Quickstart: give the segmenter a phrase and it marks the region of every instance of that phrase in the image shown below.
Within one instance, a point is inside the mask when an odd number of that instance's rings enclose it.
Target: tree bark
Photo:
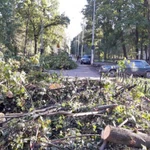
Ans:
[[[141,44],[140,42],[141,46],[141,52],[140,59],[143,59],[143,42],[144,44],[143,40],[144,42],[143,37],[141,37]],[[144,34],[142,31],[142,36]]]
[[[135,47],[136,55],[136,59],[140,58],[139,57],[138,45],[139,37],[138,28],[136,24],[135,35],[135,45],[136,49]]]
[[[144,48],[146,60],[148,60],[148,57],[147,52],[148,54],[147,49],[147,45],[145,45]]]
[[[36,32],[36,28],[34,22],[30,19],[31,24],[32,24],[34,36],[34,54],[37,54],[37,46],[38,42],[37,44],[38,40],[39,34],[40,33],[40,29],[37,30],[37,32]]]
[[[127,129],[117,127],[109,126],[110,125],[106,126],[106,127],[102,133],[101,138],[104,140],[115,143],[120,144],[124,144],[131,147],[142,148],[142,145],[147,146],[145,147],[150,148],[150,136],[146,135],[147,134],[141,133],[139,132],[135,133]]]
[[[128,58],[126,48],[124,39],[123,35],[123,31],[121,31],[121,41],[123,52],[124,57],[127,58]]]
[[[37,54],[37,46],[38,36],[36,35],[34,35],[34,46],[35,44],[34,49],[34,54]]]
[[[103,143],[99,149],[100,150],[104,150],[106,145],[107,145],[107,140],[104,140]],[[129,121],[129,119],[127,119],[121,123],[118,127],[121,127]],[[103,131],[102,132],[103,134]]]
[[[28,32],[29,19],[28,17],[27,19],[26,26],[25,37],[24,50],[24,57],[26,53],[27,38]]]
[[[145,0],[144,3],[147,8],[147,19],[150,24],[150,4],[149,0]],[[148,60],[150,63],[150,28],[148,28],[148,48],[147,46],[148,50]]]

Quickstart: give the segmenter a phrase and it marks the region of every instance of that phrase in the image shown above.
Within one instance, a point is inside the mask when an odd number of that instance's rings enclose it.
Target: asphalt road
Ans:
[[[65,77],[72,77],[87,78],[100,78],[100,76],[98,72],[98,71],[95,70],[92,66],[88,65],[82,65],[78,63],[78,67],[76,69],[68,70],[50,70],[49,73],[54,73],[54,72]]]

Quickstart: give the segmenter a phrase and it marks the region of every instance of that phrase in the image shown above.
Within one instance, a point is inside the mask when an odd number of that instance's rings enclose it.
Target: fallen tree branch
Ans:
[[[84,116],[95,115],[100,114],[105,112],[105,110],[101,111],[95,111],[89,112],[77,113],[73,113],[68,116],[77,117]]]
[[[119,96],[121,94],[126,90],[130,91],[132,89],[138,85],[136,84],[132,85],[131,86],[129,85],[128,85],[123,88],[117,93],[113,96],[115,98]]]
[[[80,135],[74,136],[69,136],[67,137],[54,140],[50,141],[53,143],[59,143],[64,140],[66,141],[68,139],[72,139],[86,137],[95,136],[99,136],[100,138],[100,135],[98,134],[84,134]]]
[[[118,104],[111,104],[109,105],[103,105],[94,107],[93,110],[101,110],[110,108],[114,108],[118,106]]]
[[[121,123],[118,127],[121,127],[126,124],[129,120],[128,117],[126,120]]]
[[[101,111],[92,111],[88,112],[74,113],[66,111],[57,111],[58,109],[56,106],[44,108],[44,109],[35,110],[31,112],[25,113],[11,113],[1,116],[0,115],[0,119],[5,118],[19,118],[28,116],[34,118],[34,119],[40,116],[46,116],[59,115],[63,115],[75,117],[85,116],[94,115],[100,114],[106,112],[106,109],[110,108],[114,108],[118,105],[117,104],[113,104],[111,105],[105,105],[97,107],[98,110],[103,110]]]
[[[62,149],[66,149],[53,143],[49,140],[47,136],[44,135],[45,139],[49,142],[46,142],[46,144],[57,148],[61,150]]]
[[[104,150],[105,146],[106,148],[107,143],[107,142],[108,141],[104,140],[100,148],[98,149],[100,150]]]
[[[148,97],[145,96],[141,98],[145,100],[148,102],[150,102],[150,99]]]
[[[99,114],[100,116],[100,114],[105,112],[107,110],[102,110],[104,111],[93,111],[89,112],[75,113],[64,111],[60,111],[54,112],[48,111],[40,113],[34,113],[36,114],[30,113],[15,113],[15,114],[13,113],[8,115],[8,114],[4,116],[0,116],[0,119],[5,118],[18,118],[30,116],[31,117],[34,119],[38,118],[40,116],[47,116],[58,115],[62,115],[76,117],[87,116],[91,115],[95,115]]]

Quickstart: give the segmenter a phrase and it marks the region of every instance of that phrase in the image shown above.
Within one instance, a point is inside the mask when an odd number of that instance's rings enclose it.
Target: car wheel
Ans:
[[[150,72],[146,72],[146,73],[145,77],[148,78],[150,78]]]
[[[110,70],[108,74],[109,77],[115,77],[116,75],[116,70]]]

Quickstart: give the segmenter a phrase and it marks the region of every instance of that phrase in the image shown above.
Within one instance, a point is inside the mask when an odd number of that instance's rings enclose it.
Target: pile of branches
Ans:
[[[54,150],[61,149],[69,150],[76,149],[82,150],[91,149],[96,149],[100,150],[105,149],[116,149],[120,150],[127,149],[127,146],[137,147],[139,148],[144,147],[149,147],[149,145],[142,143],[137,146],[134,136],[125,143],[113,141],[114,137],[118,137],[118,132],[113,131],[128,129],[130,134],[139,132],[144,134],[148,137],[150,126],[150,118],[149,111],[146,107],[149,103],[148,99],[139,91],[138,85],[117,80],[115,82],[109,81],[91,80],[87,79],[83,80],[75,79],[76,80],[63,79],[61,82],[53,83],[47,85],[31,84],[26,85],[26,89],[30,97],[25,101],[24,106],[25,107],[24,111],[15,108],[9,112],[6,112],[6,108],[0,115],[0,147],[5,150],[6,149],[12,150],[17,149],[50,149]],[[142,141],[146,139],[143,137]]]

